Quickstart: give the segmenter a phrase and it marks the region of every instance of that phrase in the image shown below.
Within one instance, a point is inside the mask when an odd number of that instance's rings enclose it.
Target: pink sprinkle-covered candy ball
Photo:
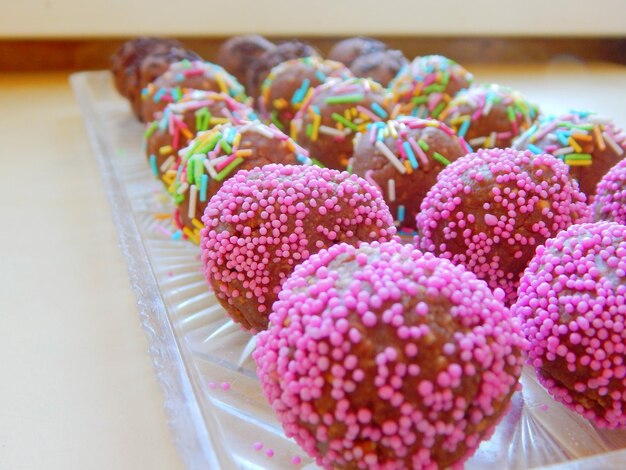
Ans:
[[[214,289],[218,299],[233,319],[244,327],[256,331],[266,328],[270,309],[284,281],[297,265],[319,250],[341,242],[356,244],[361,241],[388,240],[396,231],[388,208],[375,187],[355,175],[328,169],[312,167],[272,164],[250,170],[242,170],[226,181],[207,206],[203,218],[205,227],[201,232],[202,259],[205,276]]]
[[[260,334],[254,356],[264,393],[279,417],[287,436],[292,437],[323,467],[356,469],[445,468],[462,462],[472,454],[483,439],[488,438],[507,407],[521,371],[526,344],[519,326],[503,303],[475,275],[447,261],[393,241],[384,243],[363,243],[358,247],[342,244],[323,250],[298,267],[286,282],[272,313],[268,330]]]
[[[538,377],[555,399],[563,403],[600,427],[615,428],[626,426],[626,331],[625,327],[626,309],[626,227],[612,222],[574,225],[540,247],[521,280],[518,299],[511,310],[522,319],[524,333],[531,343],[529,359],[536,369]]]
[[[592,216],[594,221],[612,221],[626,225],[626,159],[623,159],[611,169],[600,181],[597,186],[595,199],[591,207]]]
[[[416,240],[419,247],[464,266],[482,279],[493,289],[503,288],[507,304],[515,300],[519,279],[538,246],[557,233],[575,223],[587,221],[589,209],[576,183],[569,177],[567,166],[559,160],[547,154],[535,155],[529,151],[519,151],[511,149],[491,149],[479,151],[456,160],[439,174],[437,183],[432,187],[423,201],[416,219],[418,235]]]

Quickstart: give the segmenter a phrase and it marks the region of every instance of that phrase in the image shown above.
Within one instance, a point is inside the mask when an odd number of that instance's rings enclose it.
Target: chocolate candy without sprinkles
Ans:
[[[245,84],[247,70],[251,62],[266,52],[274,49],[276,45],[260,35],[241,35],[232,37],[224,42],[219,48],[215,62],[237,78],[240,83]]]
[[[268,330],[259,334],[254,358],[264,394],[277,415],[287,436],[292,438],[325,469],[412,469],[457,468],[474,453],[483,439],[488,439],[509,405],[510,397],[517,388],[527,344],[521,334],[519,326],[501,300],[501,290],[495,294],[473,274],[452,263],[398,242],[381,243],[373,242],[354,246],[339,244],[312,256],[295,270],[285,283],[272,312]]]
[[[205,226],[201,234],[202,260],[206,279],[212,286],[218,299],[232,318],[247,329],[258,331],[266,328],[270,311],[284,281],[298,264],[320,250],[341,242],[356,244],[362,241],[388,240],[396,233],[391,216],[378,191],[370,184],[355,175],[314,166],[267,165],[261,168],[239,172],[227,181],[210,201],[203,217]]]

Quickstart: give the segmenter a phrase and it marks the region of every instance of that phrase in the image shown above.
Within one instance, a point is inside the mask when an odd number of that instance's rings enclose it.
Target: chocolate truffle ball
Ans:
[[[555,399],[603,428],[626,428],[626,307],[626,227],[612,222],[576,225],[561,232],[540,247],[521,280],[518,299],[511,311],[523,319],[523,330],[530,343],[529,360],[535,368],[539,379]]]
[[[288,436],[292,438],[325,469],[378,468],[382,469],[457,468],[476,450],[482,440],[490,437],[496,424],[507,409],[522,369],[522,353],[528,348],[518,325],[504,305],[475,275],[448,261],[395,242],[382,243],[372,242],[353,247],[343,243],[322,251],[298,267],[286,282],[271,315],[269,329],[258,336],[257,349],[253,354],[264,393]]]
[[[205,275],[215,292],[218,299],[233,319],[244,327],[256,331],[266,328],[270,311],[283,283],[297,265],[319,250],[342,242],[357,244],[362,241],[388,240],[396,233],[387,207],[376,189],[364,180],[348,173],[311,166],[268,165],[248,171],[241,171],[227,181],[209,203],[203,218],[206,227],[202,230],[201,249]]]
[[[180,100],[184,94],[191,90],[202,90],[222,92],[243,103],[250,102],[245,94],[243,86],[231,75],[218,65],[202,61],[185,61],[172,63],[166,72],[142,90],[142,120],[146,123],[158,118],[157,114],[164,109],[167,104]]]
[[[385,121],[389,115],[386,90],[379,84],[369,79],[354,78],[343,81],[331,81],[317,87],[292,121],[291,130],[292,138],[309,150],[311,158],[330,168],[345,170],[353,153],[353,137],[358,132],[364,132],[368,123]]]
[[[259,107],[265,119],[274,123],[277,127],[285,132],[289,132],[291,121],[313,91],[315,87],[333,78],[345,80],[353,76],[349,69],[339,62],[322,59],[318,57],[308,57],[285,61],[273,68],[263,83],[259,100]]]
[[[463,266],[485,280],[492,289],[503,288],[506,302],[511,304],[515,299],[520,276],[534,254],[536,247],[574,223],[587,221],[589,211],[584,194],[580,192],[575,181],[569,178],[567,166],[559,160],[547,154],[536,155],[529,151],[519,151],[511,149],[493,149],[479,151],[461,158],[441,171],[437,181],[423,201],[417,218],[418,246]]]
[[[117,90],[123,97],[128,97],[129,81],[136,81],[136,71],[144,57],[152,53],[159,53],[166,52],[170,49],[176,47],[183,47],[179,41],[173,39],[146,37],[138,37],[131,40],[124,42],[111,58],[111,71],[114,77],[114,83]]]
[[[394,107],[393,116],[402,115],[410,115],[424,118],[429,117],[438,118],[441,113],[447,106],[450,100],[461,90],[470,86],[473,81],[473,75],[456,62],[443,56],[435,55],[429,55],[416,58],[409,64],[401,69],[389,85],[392,103]]]
[[[221,66],[235,77],[242,84],[246,83],[246,73],[251,62],[261,56],[262,54],[275,48],[275,44],[263,37],[258,35],[241,35],[232,37],[224,42],[220,47],[217,54],[216,63]]]
[[[194,138],[198,132],[205,131],[220,124],[230,123],[239,124],[257,119],[253,110],[248,106],[237,101],[226,94],[210,91],[193,90],[183,96],[180,101],[167,105],[159,119],[154,121],[148,126],[145,134],[146,144],[146,153],[153,172],[157,178],[162,178],[167,188],[172,184],[176,171],[178,155],[178,151],[187,146],[190,140]]]
[[[331,48],[328,54],[328,59],[340,62],[350,67],[355,60],[359,57],[365,55],[386,50],[387,46],[384,42],[372,38],[359,36],[345,39],[338,42]]]
[[[190,142],[189,146],[179,152],[179,159],[168,175],[172,180],[170,191],[178,207],[175,219],[186,236],[195,243],[199,242],[200,230],[203,226],[201,220],[208,202],[226,180],[231,179],[239,170],[248,170],[271,163],[298,164],[310,164],[307,151],[296,144],[287,136],[274,127],[267,126],[256,121],[239,124],[229,123],[217,126],[210,130],[200,133]]]
[[[354,60],[349,68],[355,76],[365,78],[370,78],[376,81],[386,88],[393,79],[394,79],[400,70],[409,63],[402,52],[398,50],[385,50],[363,55]]]
[[[280,43],[274,48],[265,52],[250,63],[246,75],[246,89],[249,95],[257,99],[261,92],[261,86],[273,67],[285,61],[303,57],[321,57],[320,53],[312,46],[304,42],[296,40],[293,40]]]
[[[458,93],[450,102],[446,110],[441,114],[440,118],[468,142],[474,148],[503,148],[510,147],[514,139],[531,126],[537,117],[539,112],[537,106],[529,102],[518,92],[506,87],[494,84],[489,84],[471,87]]]
[[[623,159],[610,170],[600,181],[597,187],[595,198],[591,206],[591,212],[594,221],[611,221],[626,225],[626,160]]]
[[[608,171],[612,167],[623,159],[626,149],[626,133],[615,126],[609,118],[600,116],[591,112],[573,111],[567,114],[556,117],[548,117],[529,129],[514,144],[515,148],[528,149],[536,153],[549,153],[565,161],[570,168],[570,173],[579,183],[581,190],[589,196],[593,196],[599,181]]]
[[[395,120],[370,124],[366,133],[356,135],[354,153],[351,163],[352,172],[377,185],[389,207],[401,234],[415,234],[415,219],[423,199],[428,191],[435,182],[440,171],[457,158],[469,154],[470,150],[462,138],[457,137],[452,130],[438,120],[401,117]]]

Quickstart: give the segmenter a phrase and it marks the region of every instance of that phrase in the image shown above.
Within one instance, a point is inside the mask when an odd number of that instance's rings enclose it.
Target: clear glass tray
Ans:
[[[143,150],[143,127],[132,117],[127,103],[114,89],[108,71],[75,73],[71,79],[109,199],[132,284],[137,296],[140,319],[148,337],[155,370],[164,393],[164,405],[174,439],[184,463],[191,469],[250,469],[319,468],[283,432],[262,394],[251,355],[255,339],[229,320],[207,285],[201,271],[198,247],[184,240],[176,240],[170,235],[176,231],[168,216],[173,208],[160,183],[153,177]],[[626,469],[626,446],[626,431],[599,430],[551,399],[535,379],[532,370],[525,370],[521,381],[524,388],[513,396],[511,407],[494,434],[465,465],[465,469],[525,469],[552,465],[557,469]]]

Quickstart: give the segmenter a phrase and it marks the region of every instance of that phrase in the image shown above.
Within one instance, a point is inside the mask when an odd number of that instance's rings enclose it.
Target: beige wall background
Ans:
[[[518,0],[514,1],[462,0],[258,0],[149,0],[0,0],[0,38],[58,38],[132,36],[140,34],[183,36],[220,36],[253,32],[270,35],[324,36],[362,34],[380,35],[479,36],[626,36],[626,0]]]

